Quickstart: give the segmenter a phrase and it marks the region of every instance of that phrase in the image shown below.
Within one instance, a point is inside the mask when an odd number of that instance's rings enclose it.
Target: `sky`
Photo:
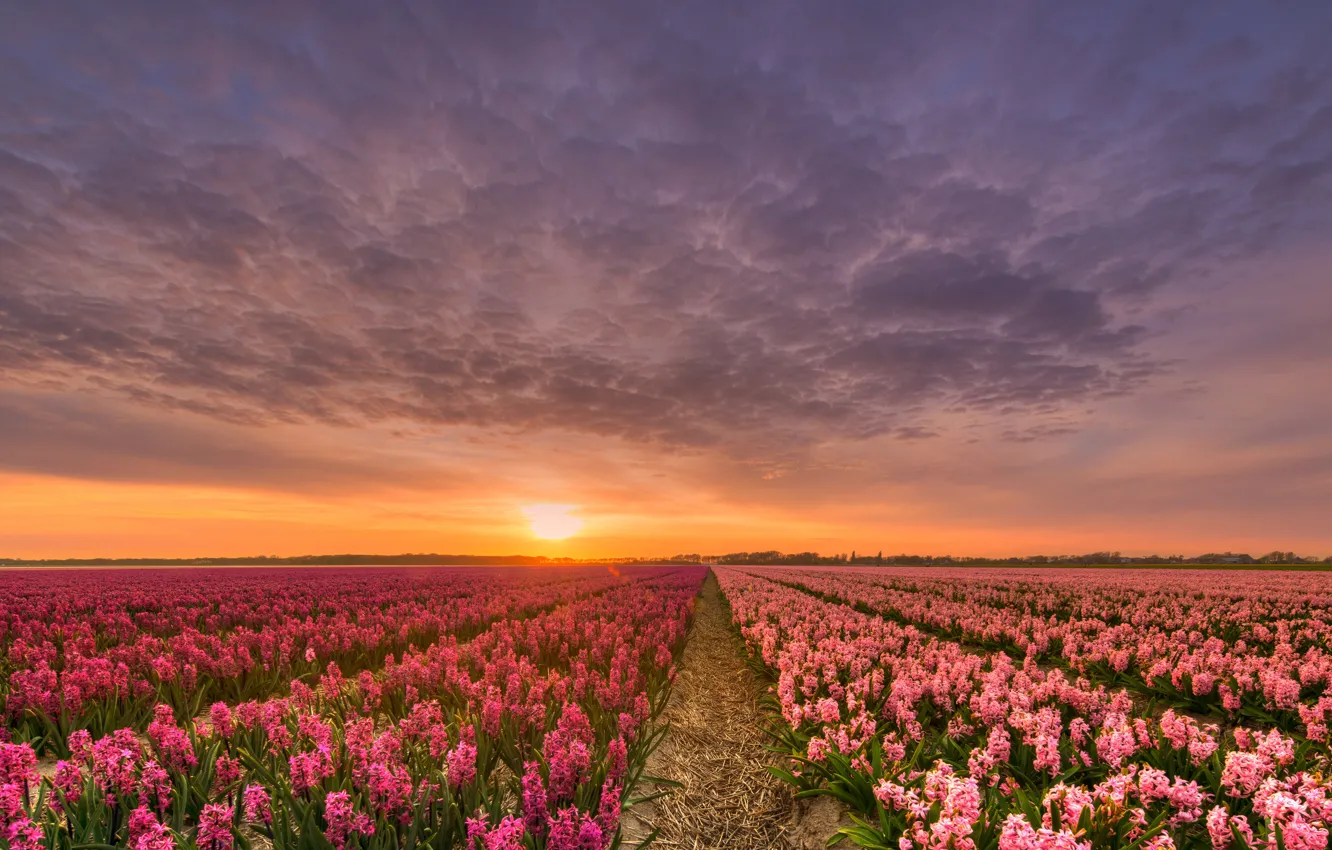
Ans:
[[[1127,554],[1332,549],[1332,5],[1324,2],[670,2],[74,2],[0,3],[0,544],[5,557],[441,552],[594,557],[767,549],[993,555],[1120,550]],[[531,506],[559,504],[582,528],[563,541],[533,535]]]

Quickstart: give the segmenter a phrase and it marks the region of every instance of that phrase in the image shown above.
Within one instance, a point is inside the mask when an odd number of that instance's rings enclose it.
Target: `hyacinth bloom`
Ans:
[[[37,758],[31,747],[25,744],[0,743],[0,784],[16,784],[22,786],[36,781],[38,777],[36,768]]]
[[[462,741],[447,754],[448,781],[451,786],[456,789],[473,781],[477,774],[476,759],[477,753],[475,745],[467,741]]]
[[[175,847],[175,841],[170,832],[146,806],[140,806],[130,814],[128,829],[129,846],[135,850],[168,850]]]
[[[537,837],[543,837],[547,831],[548,809],[548,798],[538,764],[534,761],[530,761],[525,764],[525,771],[521,782],[522,796],[522,808],[527,831]]]
[[[521,850],[526,846],[523,841],[526,831],[524,822],[512,816],[506,816],[493,828],[483,820],[476,818],[467,819],[467,837],[473,841],[479,841],[486,850]]]
[[[332,845],[339,850],[346,847],[348,840],[353,834],[372,835],[375,827],[368,815],[354,810],[348,792],[344,791],[337,791],[329,794],[325,801],[325,815],[327,826],[324,833]]]
[[[1035,828],[1020,815],[1009,815],[1004,822],[998,846],[1002,850],[1092,850],[1092,843],[1087,840],[1080,840],[1076,834],[1068,830],[1053,830],[1047,827]]]
[[[271,798],[267,790],[258,785],[247,785],[243,793],[243,800],[244,812],[246,820],[252,823],[267,826],[272,824]]]
[[[555,730],[546,737],[544,748],[545,759],[549,766],[549,793],[553,804],[569,801],[577,787],[586,777],[591,767],[594,736],[591,726],[586,716],[576,704],[568,703],[565,707]]]
[[[210,802],[205,806],[200,816],[196,838],[196,844],[200,850],[231,850],[235,841],[231,827],[234,811],[232,807]]]
[[[0,831],[11,848],[26,850],[37,850],[44,835],[41,826],[33,822],[26,809],[26,794],[22,785],[18,783],[2,783],[0,787]]]

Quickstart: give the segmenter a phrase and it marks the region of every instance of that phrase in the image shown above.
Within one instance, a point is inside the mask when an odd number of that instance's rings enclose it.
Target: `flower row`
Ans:
[[[70,732],[84,727],[99,735],[123,726],[144,727],[156,703],[169,703],[181,718],[216,700],[239,702],[280,692],[292,678],[313,678],[331,661],[350,673],[379,667],[388,654],[432,644],[443,638],[468,639],[492,622],[535,612],[615,586],[615,577],[599,570],[328,569],[320,570],[192,570],[186,583],[178,571],[73,571],[8,573],[0,578],[0,642],[5,650],[0,692],[14,737],[59,748]]]
[[[986,649],[1005,649],[1045,664],[1057,663],[1099,681],[1129,688],[1194,712],[1227,714],[1252,724],[1275,725],[1320,739],[1326,735],[1327,714],[1332,708],[1332,581],[1322,574],[1227,573],[1223,590],[1206,571],[1125,571],[1053,570],[1045,573],[953,569],[941,575],[881,570],[832,571],[812,569],[769,572],[765,574],[890,619]]]

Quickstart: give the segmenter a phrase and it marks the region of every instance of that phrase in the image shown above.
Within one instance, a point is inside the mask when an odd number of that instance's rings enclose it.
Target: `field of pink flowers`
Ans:
[[[661,719],[705,572],[701,566],[623,569],[377,569],[15,572],[0,574],[0,691],[7,720],[0,732],[0,850],[248,850],[252,846],[292,850],[602,850],[620,847],[621,810],[633,803],[649,756],[666,732]],[[1206,848],[1326,849],[1332,809],[1328,714],[1332,707],[1332,581],[1320,574],[1167,571],[717,567],[714,572],[756,669],[771,682],[777,749],[788,761],[775,771],[804,795],[831,795],[853,813],[840,838],[869,848],[979,850]]]
[[[775,681],[774,706],[786,721],[780,735],[792,766],[783,776],[807,794],[830,794],[847,804],[857,822],[842,833],[861,846],[906,848],[1326,848],[1332,811],[1329,795],[1327,713],[1330,707],[1327,604],[1332,586],[1322,575],[1225,574],[1142,571],[859,570],[718,568],[718,580],[755,660]]]
[[[0,746],[0,842],[5,848],[246,850],[253,843],[306,850],[393,848],[617,848],[620,814],[663,731],[655,721],[665,703],[704,572],[703,568],[572,569],[255,570],[8,573],[0,578],[0,644],[4,648],[3,695],[7,721]]]

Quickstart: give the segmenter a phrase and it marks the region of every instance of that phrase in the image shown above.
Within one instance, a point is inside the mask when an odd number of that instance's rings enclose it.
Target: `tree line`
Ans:
[[[519,555],[467,555],[428,553],[386,555],[364,554],[174,558],[98,558],[30,559],[0,558],[0,566],[76,567],[203,566],[300,566],[373,565],[396,566],[429,565],[478,566],[539,566],[609,564],[632,565],[672,565],[712,563],[727,565],[824,565],[995,566],[1143,564],[1175,565],[1192,564],[1215,565],[1295,565],[1332,564],[1332,557],[1300,556],[1293,552],[1276,550],[1260,556],[1229,552],[1214,552],[1192,557],[1179,555],[1128,557],[1117,551],[1102,551],[1078,555],[1037,555],[1002,558],[940,556],[902,553],[885,555],[882,551],[871,554],[852,552],[825,555],[812,551],[785,553],[773,549],[753,552],[737,552],[720,555],[678,554],[667,557],[624,557],[581,559]]]
[[[903,553],[886,555],[881,551],[871,555],[856,552],[822,555],[816,552],[784,553],[772,550],[753,552],[738,552],[721,555],[678,555],[673,557],[684,560],[695,559],[699,562],[736,565],[971,565],[1061,565],[1149,564],[1172,565],[1193,564],[1216,565],[1243,564],[1255,565],[1262,564],[1332,564],[1332,557],[1300,556],[1293,552],[1275,550],[1259,557],[1247,553],[1215,552],[1189,557],[1178,554],[1167,555],[1125,556],[1119,551],[1101,551],[1084,554],[1036,555],[1000,558],[939,556]]]

